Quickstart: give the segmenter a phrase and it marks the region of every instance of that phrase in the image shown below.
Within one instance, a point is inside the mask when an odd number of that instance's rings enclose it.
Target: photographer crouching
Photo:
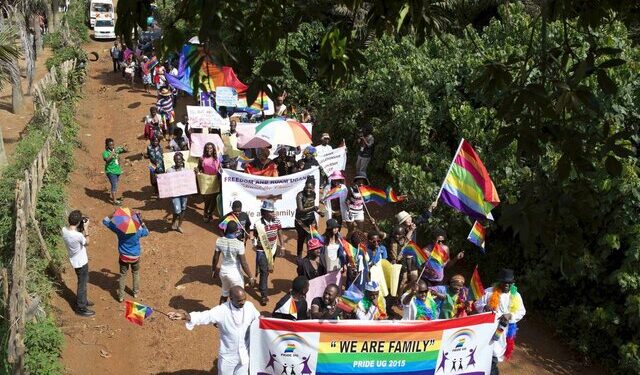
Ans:
[[[86,247],[89,243],[88,236],[89,219],[83,216],[79,210],[73,210],[68,217],[68,227],[62,227],[62,237],[67,249],[70,262],[78,278],[76,307],[75,311],[79,316],[89,317],[96,313],[88,308],[94,304],[87,299],[87,286],[89,274],[88,267],[88,259]]]

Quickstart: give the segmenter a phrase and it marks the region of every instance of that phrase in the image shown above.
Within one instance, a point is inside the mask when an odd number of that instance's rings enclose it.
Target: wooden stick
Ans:
[[[455,159],[459,152],[461,148],[464,141],[464,138],[462,138],[457,149],[455,154],[454,155],[452,162],[449,167],[439,191],[436,199],[436,203],[438,201],[441,195],[447,177],[451,171],[454,163],[455,163]]]
[[[376,224],[373,224],[375,228],[379,233],[381,232],[378,226],[376,221],[371,216],[366,204],[367,202],[364,201],[364,196],[363,199],[363,205],[368,216],[371,222]],[[360,190],[360,186],[356,185],[361,196],[362,196],[362,194]]]

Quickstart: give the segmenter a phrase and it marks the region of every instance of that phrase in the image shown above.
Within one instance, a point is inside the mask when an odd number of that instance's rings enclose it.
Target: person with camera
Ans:
[[[79,210],[73,210],[68,217],[68,226],[62,228],[62,237],[68,252],[70,262],[78,278],[76,306],[75,311],[79,316],[90,317],[96,313],[88,308],[94,304],[87,299],[87,285],[89,276],[88,267],[88,259],[86,247],[89,243],[88,235],[89,219],[83,216]]]

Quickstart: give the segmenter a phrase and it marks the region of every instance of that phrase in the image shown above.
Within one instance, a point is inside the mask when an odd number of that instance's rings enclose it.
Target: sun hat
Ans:
[[[275,211],[274,203],[273,202],[269,200],[266,200],[262,202],[261,210],[270,211],[272,212]]]
[[[315,238],[313,238],[308,241],[307,242],[307,246],[308,250],[314,250],[319,248],[322,247],[322,244],[319,239]]]
[[[395,218],[398,224],[400,225],[402,224],[410,218],[411,218],[411,215],[405,211],[402,211],[395,215]]]
[[[335,219],[332,218],[332,219],[327,220],[326,225],[327,229],[341,228],[339,222]]]
[[[330,135],[328,133],[324,133],[321,135],[321,139],[330,139]]]
[[[345,177],[341,170],[336,170],[329,175],[329,180],[345,180]]]

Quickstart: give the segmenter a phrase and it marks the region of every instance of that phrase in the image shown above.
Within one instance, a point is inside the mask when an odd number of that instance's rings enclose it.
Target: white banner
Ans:
[[[441,375],[488,375],[491,369],[492,349],[490,341],[496,329],[495,316],[492,312],[456,319],[429,321],[407,321],[313,320],[295,321],[267,318],[256,319],[250,329],[250,375],[294,374],[315,375],[345,375],[358,374],[373,375],[377,374],[412,375],[426,374]]]
[[[312,176],[315,180],[316,204],[319,205],[319,169],[315,167],[308,170],[281,177],[265,177],[252,175],[228,169],[222,169],[222,194],[223,214],[230,212],[233,201],[238,200],[243,203],[243,211],[247,212],[252,223],[260,219],[260,208],[263,200],[270,200],[274,202],[276,215],[284,228],[293,228],[296,209],[296,194],[303,190],[307,177]]]
[[[190,195],[198,193],[195,172],[192,170],[184,170],[182,171],[158,174],[157,179],[159,195],[159,198],[167,198]]]
[[[336,170],[343,171],[346,169],[347,156],[345,147],[340,147],[324,153],[318,153],[316,158],[318,162],[323,169],[325,174],[328,176]]]

